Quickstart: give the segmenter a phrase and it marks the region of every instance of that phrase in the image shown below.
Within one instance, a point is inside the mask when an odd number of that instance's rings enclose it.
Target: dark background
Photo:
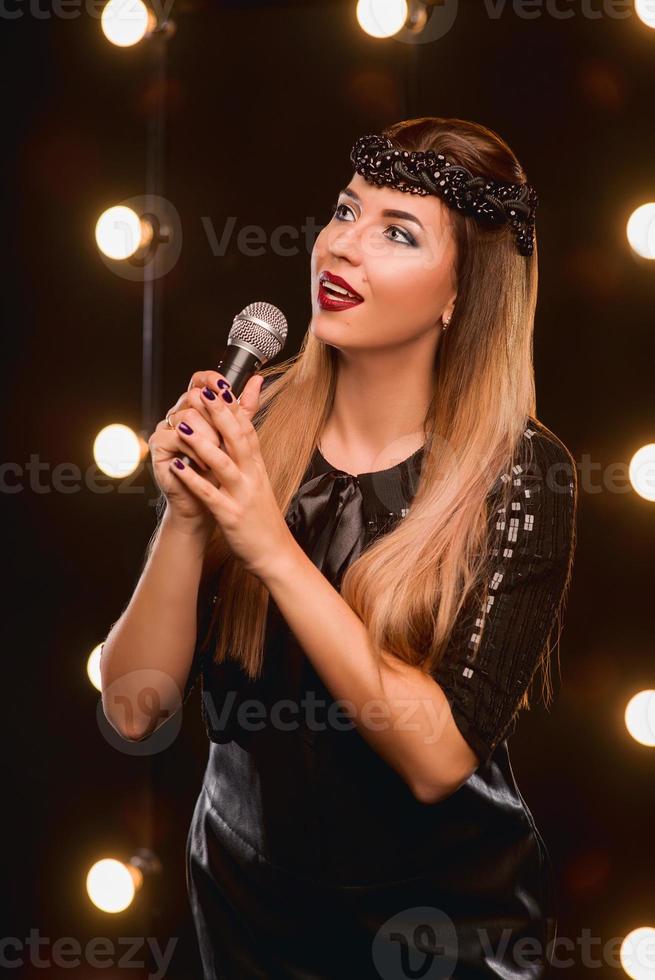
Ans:
[[[180,212],[184,236],[180,259],[164,281],[161,414],[177,400],[194,370],[216,367],[233,315],[257,298],[283,309],[291,328],[284,356],[295,354],[310,320],[309,251],[300,238],[296,255],[241,255],[235,237],[244,224],[262,225],[268,238],[278,225],[325,224],[337,192],[352,173],[347,155],[355,138],[402,118],[436,114],[474,119],[498,131],[513,147],[539,193],[540,290],[535,335],[538,417],[564,440],[581,467],[578,554],[561,644],[557,704],[525,713],[511,746],[515,775],[554,861],[560,904],[559,932],[579,949],[567,977],[587,972],[578,952],[586,929],[604,943],[652,920],[652,752],[630,739],[623,724],[624,705],[634,692],[652,686],[653,510],[633,492],[611,492],[610,470],[655,437],[653,386],[655,265],[635,259],[625,242],[625,221],[634,207],[654,198],[653,63],[655,36],[631,17],[584,17],[579,3],[560,3],[575,12],[570,19],[519,17],[510,3],[495,20],[480,2],[461,2],[456,22],[444,38],[418,46],[367,37],[354,21],[354,2],[199,2],[174,7],[178,30],[170,43],[165,195]],[[97,430],[115,420],[140,428],[142,286],[113,275],[98,255],[92,231],[103,208],[144,191],[147,116],[153,97],[144,45],[122,51],[106,42],[94,17],[60,18],[42,1],[39,17],[24,3],[20,19],[0,17],[3,135],[3,302],[5,313],[5,459],[24,467],[35,455],[44,466],[41,491],[25,475],[4,495],[8,601],[4,650],[6,912],[1,934],[25,941],[32,928],[50,939],[157,935],[160,944],[179,936],[169,978],[201,976],[183,875],[185,837],[207,756],[198,689],[190,697],[179,737],[152,759],[137,758],[108,744],[95,720],[99,696],[85,677],[86,657],[122,612],[135,586],[154,523],[154,492],[147,468],[135,482],[141,493],[94,492],[81,481],[68,493],[52,489],[52,469],[64,461],[87,471]],[[153,899],[142,893],[123,915],[108,916],[90,907],[83,887],[88,866],[103,855],[129,855],[150,840],[164,865]],[[226,255],[213,256],[201,218],[211,218],[219,235],[228,215],[237,221]],[[12,975],[43,977],[43,970],[27,964]],[[143,970],[110,969],[103,976],[145,975]],[[616,973],[607,964],[593,973],[602,979]],[[68,974],[96,975],[85,963]],[[148,780],[155,788],[148,825]]]

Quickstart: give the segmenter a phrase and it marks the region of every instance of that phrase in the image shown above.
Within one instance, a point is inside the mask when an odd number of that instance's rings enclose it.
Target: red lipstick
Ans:
[[[354,290],[347,281],[334,274],[324,271],[319,278],[318,302],[321,309],[329,311],[338,311],[356,306],[365,300]],[[331,290],[329,286],[334,286],[338,289]],[[347,295],[345,291],[352,295]]]

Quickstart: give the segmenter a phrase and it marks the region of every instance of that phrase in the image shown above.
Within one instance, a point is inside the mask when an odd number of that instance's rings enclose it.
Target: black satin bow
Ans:
[[[301,542],[305,551],[337,590],[345,570],[362,552],[365,542],[361,489],[356,478],[346,473],[323,472],[302,485],[287,512],[286,521],[295,539]]]

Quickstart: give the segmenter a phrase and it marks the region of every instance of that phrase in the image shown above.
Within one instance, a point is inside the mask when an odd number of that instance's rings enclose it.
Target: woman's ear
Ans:
[[[449,301],[442,313],[442,319],[444,323],[449,323],[452,318],[457,297],[456,294]]]

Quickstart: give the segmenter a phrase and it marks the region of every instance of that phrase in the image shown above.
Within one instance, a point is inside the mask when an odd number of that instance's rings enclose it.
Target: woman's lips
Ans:
[[[338,311],[350,308],[361,304],[364,300],[338,299],[332,294],[327,291],[322,284],[319,284],[318,301],[320,308],[327,311]]]

